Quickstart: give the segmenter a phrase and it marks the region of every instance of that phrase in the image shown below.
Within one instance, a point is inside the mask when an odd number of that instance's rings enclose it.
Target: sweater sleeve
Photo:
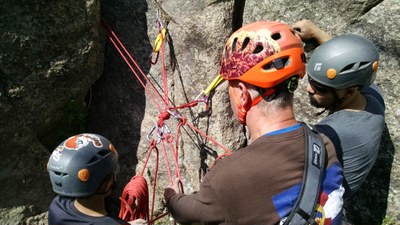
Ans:
[[[169,210],[172,215],[177,222],[180,223],[206,222],[211,223],[224,221],[224,211],[220,203],[216,194],[209,181],[205,178],[201,184],[198,192],[188,195],[177,193],[171,188],[166,188],[164,192],[164,196]]]

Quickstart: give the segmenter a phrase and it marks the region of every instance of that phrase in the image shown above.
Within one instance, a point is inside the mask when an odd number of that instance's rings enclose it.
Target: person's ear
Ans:
[[[252,102],[252,98],[248,88],[245,83],[241,82],[239,82],[237,86],[238,86],[239,90],[238,96],[239,102],[245,110],[249,110],[251,108]]]
[[[351,98],[355,96],[358,92],[358,87],[352,87],[345,89],[344,96],[346,98]]]
[[[111,175],[107,176],[103,182],[100,186],[97,193],[99,194],[103,194],[108,192],[112,190],[113,184],[115,183],[114,176],[112,173]]]

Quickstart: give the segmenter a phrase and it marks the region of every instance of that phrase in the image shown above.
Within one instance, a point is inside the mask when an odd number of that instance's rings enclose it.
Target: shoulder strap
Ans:
[[[302,185],[299,196],[292,210],[284,224],[285,225],[296,225],[305,224],[316,225],[315,216],[316,211],[315,210],[320,191],[321,182],[326,160],[326,149],[321,137],[313,127],[303,123],[304,125],[306,139],[305,144],[305,166],[303,176]]]

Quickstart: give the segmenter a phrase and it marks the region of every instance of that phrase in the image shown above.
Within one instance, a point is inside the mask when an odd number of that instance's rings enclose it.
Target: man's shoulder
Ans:
[[[60,224],[79,224],[83,225],[88,224],[111,225],[115,225],[126,224],[125,222],[117,218],[112,217],[108,216],[98,217],[93,217],[82,213],[77,210],[73,205],[73,198],[70,198],[62,196],[56,196],[53,200],[49,208],[49,212],[48,221],[49,225],[55,224],[59,225]]]
[[[368,100],[369,105],[367,105],[367,109],[369,107],[375,107],[379,106],[383,108],[383,110],[385,106],[385,102],[381,91],[377,85],[376,84],[372,84],[371,86],[365,87],[361,90],[361,94],[363,94],[369,101]]]
[[[71,218],[75,218],[75,213],[71,209],[71,205],[73,200],[69,198],[61,196],[60,197],[59,195],[54,198],[49,207],[48,216],[48,222],[50,225],[55,224],[64,224]]]
[[[70,205],[73,200],[74,199],[58,195],[52,200],[52,201],[50,205],[49,209],[56,210],[64,210],[62,211],[69,210]]]

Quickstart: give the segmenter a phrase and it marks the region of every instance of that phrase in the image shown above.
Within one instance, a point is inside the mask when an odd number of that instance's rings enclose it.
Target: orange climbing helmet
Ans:
[[[232,34],[228,40],[225,46],[221,62],[220,75],[226,80],[238,80],[263,88],[271,88],[294,76],[303,78],[305,74],[305,59],[302,39],[297,35],[291,27],[284,23],[269,21],[259,21],[244,26]]]

